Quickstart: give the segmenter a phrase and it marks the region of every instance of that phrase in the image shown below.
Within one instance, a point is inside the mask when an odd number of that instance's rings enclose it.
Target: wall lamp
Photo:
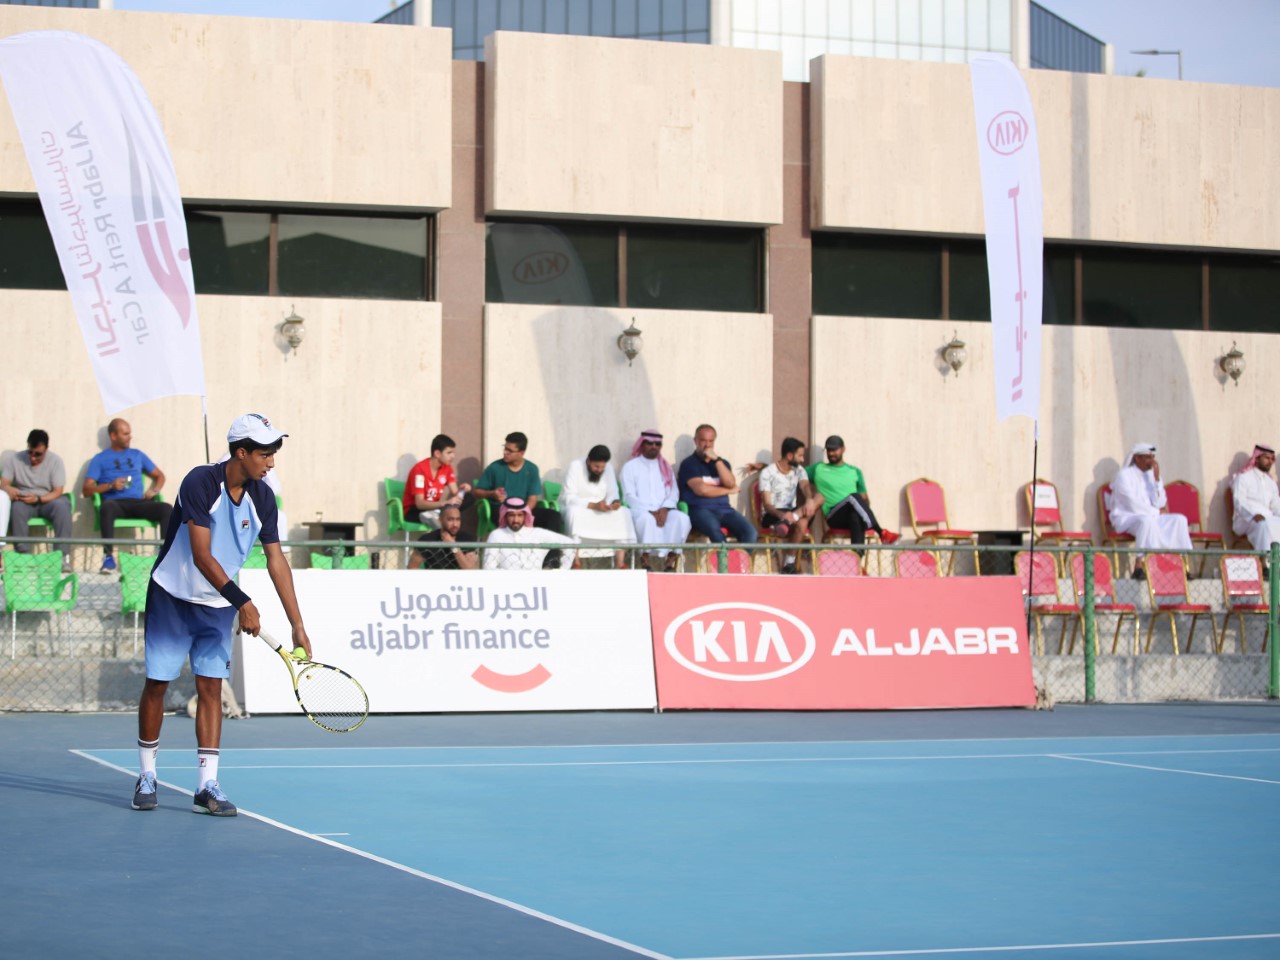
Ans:
[[[297,314],[292,304],[290,314],[283,321],[280,327],[280,333],[295,353],[305,336],[306,331],[304,319]]]
[[[636,327],[634,317],[629,326],[618,337],[616,342],[618,349],[627,357],[629,367],[635,358],[641,352],[643,347],[642,332]]]
[[[941,349],[942,358],[946,363],[956,375],[967,360],[967,351],[965,342],[960,340],[957,334],[953,334],[953,339]]]
[[[1218,365],[1225,375],[1229,377],[1238,387],[1238,382],[1246,368],[1244,355],[1237,347],[1233,340],[1232,348],[1218,360]]]

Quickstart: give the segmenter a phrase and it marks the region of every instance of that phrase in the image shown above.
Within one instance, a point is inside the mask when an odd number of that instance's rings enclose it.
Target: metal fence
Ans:
[[[1134,550],[1038,548],[1034,551],[966,543],[877,545],[768,543],[750,545],[674,544],[677,571],[710,575],[794,574],[799,576],[923,578],[1018,575],[1025,596],[1036,685],[1056,702],[1127,702],[1259,699],[1280,696],[1280,652],[1272,642],[1280,605],[1280,545],[1267,554],[1210,551],[1145,556]],[[22,542],[11,537],[0,559],[5,614],[0,655],[0,710],[125,710],[135,708],[143,679],[142,644],[145,586],[158,541],[113,541],[120,570],[100,574],[104,540],[35,538]],[[561,544],[507,546],[389,541],[308,541],[285,543],[293,568],[392,569],[447,567],[455,546],[500,569],[564,565],[576,569],[668,569],[660,547],[593,543],[570,549]],[[194,688],[186,676],[171,686],[171,707],[183,706]],[[11,549],[17,542],[34,544],[33,552],[20,556]]]

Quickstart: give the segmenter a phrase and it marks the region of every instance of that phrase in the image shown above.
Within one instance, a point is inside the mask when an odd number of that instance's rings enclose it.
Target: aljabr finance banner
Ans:
[[[119,56],[95,39],[66,31],[36,31],[0,39],[0,81],[11,107],[107,413],[111,414],[164,395],[205,395],[202,354],[185,220],[174,166],[156,112],[135,74]]]
[[[346,669],[366,688],[372,712],[471,712],[653,708],[656,704],[645,573],[621,571],[346,571],[300,570],[293,573],[296,591],[316,659]],[[299,710],[287,674],[276,653],[259,640],[247,636],[239,645],[236,669],[239,691],[249,712],[290,713]],[[283,641],[291,629],[265,570],[243,570],[239,582],[260,609],[264,630]]]
[[[1035,695],[1020,584],[1015,577],[954,578],[933,581],[871,578],[650,576],[650,602],[659,704],[663,709],[863,709],[1021,706],[1034,705]]]

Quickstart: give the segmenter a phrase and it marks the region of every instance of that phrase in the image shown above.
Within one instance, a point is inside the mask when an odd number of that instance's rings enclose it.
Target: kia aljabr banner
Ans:
[[[927,581],[884,578],[650,576],[649,593],[659,704],[663,709],[859,709],[1024,706],[1036,702],[1020,585],[1015,577],[970,577]]]

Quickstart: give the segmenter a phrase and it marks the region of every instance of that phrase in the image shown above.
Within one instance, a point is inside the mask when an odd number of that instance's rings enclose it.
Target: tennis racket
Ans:
[[[284,662],[292,679],[294,692],[300,706],[307,718],[321,728],[334,733],[345,733],[357,729],[368,717],[369,705],[367,695],[361,686],[351,675],[336,667],[307,659],[304,649],[298,647],[291,653],[265,631],[261,631],[259,637],[275,650]]]

